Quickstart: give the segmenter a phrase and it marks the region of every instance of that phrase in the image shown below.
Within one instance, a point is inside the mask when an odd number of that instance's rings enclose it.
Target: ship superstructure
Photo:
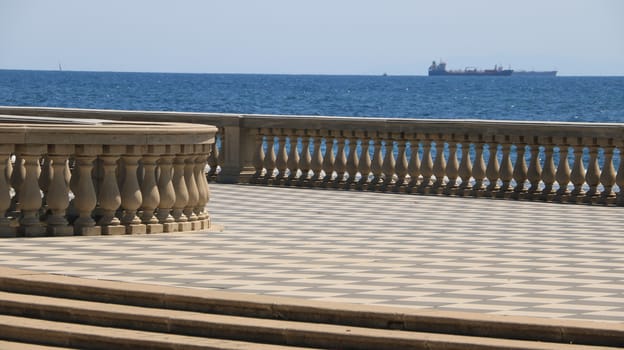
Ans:
[[[512,75],[513,71],[512,69],[505,69],[501,66],[495,65],[493,69],[478,70],[477,68],[471,67],[467,67],[463,70],[446,70],[446,63],[442,61],[439,62],[433,61],[428,71],[428,76],[508,76]]]

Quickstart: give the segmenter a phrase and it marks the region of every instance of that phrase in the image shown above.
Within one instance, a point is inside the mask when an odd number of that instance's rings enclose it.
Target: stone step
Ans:
[[[193,349],[260,350],[292,350],[294,347],[217,339],[195,337],[164,333],[159,333],[117,328],[102,327],[11,316],[0,315],[0,337],[13,341],[30,342],[82,349],[100,349],[105,350],[114,349],[119,350],[150,349],[154,350]]]
[[[506,349],[607,349],[602,347],[539,342],[407,331],[264,319],[142,307],[1,292],[0,293],[0,327],[10,340],[26,341],[40,338],[47,330],[52,332],[45,338],[50,340],[49,345],[75,346],[86,347],[81,339],[96,339],[98,343],[91,348],[96,348],[102,344],[128,342],[138,347],[166,347],[169,341],[182,342],[179,344],[205,344],[198,339],[241,341],[260,345],[269,344],[298,347],[356,349]],[[23,338],[15,338],[10,334],[24,334]]]
[[[604,347],[537,342],[392,330],[385,330],[355,327],[249,318],[137,307],[23,295],[18,297],[5,292],[0,300],[1,313],[21,313],[29,318],[0,315],[1,338],[18,341],[32,341],[48,345],[77,347],[86,349],[111,348],[150,348],[154,349],[185,348],[251,349],[328,348],[353,349],[464,349],[486,350],[495,349],[556,350],[608,349]],[[18,300],[14,302],[5,300],[11,296]]]
[[[142,284],[97,280],[88,280],[64,276],[56,276],[37,272],[0,268],[0,290],[18,293],[44,295],[55,297],[171,310],[199,312],[217,315],[224,315],[338,325],[355,327],[376,328],[381,330],[396,329],[418,332],[504,339],[527,340],[556,343],[624,347],[624,324],[599,322],[502,316],[432,310],[424,310],[322,302],[280,297],[253,295],[219,291],[190,289]]]
[[[0,349],[5,350],[63,350],[74,349],[76,348],[61,347],[41,345],[31,344],[19,342],[8,341],[0,340]]]

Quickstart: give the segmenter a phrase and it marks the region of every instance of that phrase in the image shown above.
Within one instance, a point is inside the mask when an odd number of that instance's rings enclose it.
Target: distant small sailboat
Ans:
[[[61,63],[58,64],[59,71],[63,71],[62,68]]]

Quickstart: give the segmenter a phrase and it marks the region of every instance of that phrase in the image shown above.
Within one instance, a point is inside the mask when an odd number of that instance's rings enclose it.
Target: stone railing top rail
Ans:
[[[52,117],[41,118],[8,116],[0,115],[0,131],[2,135],[1,143],[11,144],[94,144],[125,145],[129,144],[138,145],[182,144],[202,144],[213,143],[217,128],[209,125],[200,125],[185,123],[162,122],[154,123],[123,121],[98,120],[93,122],[73,123],[69,118],[61,118],[55,123],[56,118]]]
[[[236,126],[247,128],[288,128],[304,130],[335,130],[359,132],[378,132],[430,134],[433,138],[436,134],[454,134],[459,138],[463,135],[479,135],[490,138],[502,135],[510,136],[561,137],[573,138],[584,137],[624,140],[624,123],[545,122],[539,121],[478,120],[472,119],[433,119],[375,118],[311,116],[241,114],[183,112],[137,111],[27,107],[0,106],[0,113],[19,115],[91,119],[103,119],[124,121],[169,122],[183,122],[215,125],[219,127]]]

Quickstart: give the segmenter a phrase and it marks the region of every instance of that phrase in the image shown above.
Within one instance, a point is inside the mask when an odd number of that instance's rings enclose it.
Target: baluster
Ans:
[[[407,141],[402,134],[397,141],[397,148],[398,152],[396,162],[395,171],[397,176],[397,180],[396,184],[398,189],[398,187],[404,187],[406,183],[406,178],[408,171],[408,164],[406,152],[406,145]]]
[[[26,176],[24,164],[24,160],[20,154],[16,151],[15,158],[14,168],[11,174],[10,181],[15,193],[12,199],[11,204],[10,210],[14,211],[17,216],[20,209],[20,197],[21,187],[23,183]]]
[[[419,148],[419,141],[417,135],[414,134],[409,146],[410,148],[410,158],[408,162],[408,167],[407,171],[410,179],[408,186],[410,193],[414,187],[418,184],[419,180],[420,170],[421,164],[418,152]]]
[[[624,141],[619,148],[619,165],[615,181],[618,187],[618,191],[616,201],[617,206],[624,206],[624,146]]]
[[[214,141],[216,142],[210,145],[211,149],[210,155],[207,160],[207,162],[210,168],[208,173],[207,174],[208,177],[212,179],[216,176],[217,168],[219,164],[218,160],[220,155],[216,140]],[[221,144],[223,145],[223,140],[221,140]],[[224,133],[220,133],[221,136]]]
[[[301,136],[302,147],[301,156],[299,160],[298,166],[301,171],[300,182],[307,181],[310,179],[310,171],[312,167],[312,158],[310,152],[310,147],[311,137],[303,133]]]
[[[43,193],[41,213],[44,217],[47,215],[47,196],[49,189],[50,184],[52,179],[51,178],[51,166],[52,168],[51,162],[48,156],[45,153],[42,158],[40,170],[40,174],[38,179],[39,187]]]
[[[74,233],[78,235],[101,235],[101,227],[95,225],[97,224],[92,217],[92,213],[96,206],[97,200],[95,189],[92,177],[92,173],[94,162],[97,156],[102,150],[101,146],[91,145],[76,145],[75,168],[74,172],[77,174],[78,179],[75,185],[74,196],[74,207],[78,214],[78,218],[74,222]]]
[[[608,145],[604,147],[604,161],[602,171],[600,177],[600,181],[603,185],[604,189],[601,195],[601,203],[606,204],[611,204],[614,202],[615,194],[613,191],[613,187],[616,181],[616,175],[613,164],[613,154],[615,149],[612,144],[612,140],[609,140]]]
[[[467,134],[464,138],[464,142],[461,146],[461,150],[462,158],[459,167],[458,171],[458,175],[461,179],[461,184],[458,193],[463,196],[469,194],[472,188],[470,181],[472,174],[473,165],[470,156],[470,143]]]
[[[173,171],[173,165],[174,153],[176,153],[175,146],[167,145],[164,153],[161,157],[158,164],[159,168],[158,188],[160,196],[160,201],[156,214],[159,221],[163,226],[163,232],[175,232],[179,226],[175,222],[175,220],[171,214],[172,208],[176,200],[176,196],[172,179]]]
[[[126,228],[120,224],[121,222],[115,215],[121,204],[121,197],[116,174],[118,161],[125,149],[125,146],[113,145],[104,145],[102,154],[99,157],[102,163],[102,182],[98,198],[99,207],[102,215],[97,224],[101,226],[102,234],[108,235],[119,234],[125,234]]]
[[[288,178],[289,183],[297,178],[299,165],[301,161],[297,147],[298,139],[297,135],[294,132],[289,138],[289,153],[287,157],[287,167],[290,171]],[[303,170],[300,176],[304,178],[307,177],[307,173],[303,173]]]
[[[133,234],[146,233],[146,227],[140,223],[142,222],[137,215],[137,210],[141,207],[142,201],[142,196],[137,174],[138,164],[142,152],[140,146],[130,145],[126,147],[126,152],[121,156],[122,164],[123,182],[121,188],[121,206],[123,211],[123,215],[121,219],[122,224],[125,225],[127,234]]]
[[[321,149],[322,139],[320,135],[318,137],[310,139],[313,145],[313,155],[311,161],[311,169],[313,173],[312,176],[312,182],[319,181],[323,179],[323,173],[322,175],[323,168],[323,164],[324,158]]]
[[[569,153],[570,145],[566,144],[561,144],[559,151],[559,163],[555,174],[555,178],[558,184],[559,188],[556,193],[556,200],[561,201],[566,201],[568,196],[570,195],[570,191],[568,189],[568,185],[570,182],[571,176],[571,172],[569,164]]]
[[[457,156],[457,151],[459,142],[448,142],[449,152],[449,157],[448,162],[446,165],[446,175],[448,179],[444,193],[448,195],[453,195],[457,194],[457,190],[458,186],[457,183],[457,179],[459,175],[459,162]]]
[[[255,150],[256,150],[254,154],[253,163],[255,170],[253,177],[251,182],[253,183],[257,182],[257,180],[263,176],[265,156],[263,145],[264,136],[261,132],[257,132],[255,139]]]
[[[49,213],[47,217],[47,233],[54,236],[65,236],[72,235],[74,231],[72,226],[70,226],[66,218],[66,211],[69,205],[69,190],[67,182],[65,180],[65,170],[68,165],[68,160],[69,156],[74,150],[74,146],[70,145],[49,145],[48,152],[48,157],[51,167],[49,171],[50,180],[48,185],[47,202]]]
[[[288,157],[286,149],[286,136],[284,130],[282,129],[280,134],[276,137],[278,144],[278,152],[276,158],[275,166],[278,171],[276,178],[280,183],[284,181],[288,178],[286,172],[288,165]],[[293,171],[291,168],[291,172]],[[294,171],[296,172],[296,168]]]
[[[370,148],[370,140],[368,135],[364,135],[361,141],[361,154],[359,158],[358,169],[361,175],[358,185],[358,189],[363,189],[363,186],[368,183],[369,179],[369,175],[371,172],[371,159],[369,150]]]
[[[5,144],[0,144],[0,237],[16,237],[16,228],[11,225],[11,220],[6,216],[11,204],[10,188],[8,179],[10,178],[11,173],[7,172],[10,170],[11,163],[10,158],[13,151],[13,145]]]
[[[276,156],[274,147],[275,143],[275,137],[272,133],[268,133],[266,137],[267,149],[266,155],[264,161],[264,166],[266,169],[265,179],[264,183],[272,183],[276,176],[275,172],[276,164]]]
[[[582,143],[579,142],[577,145],[573,146],[574,158],[574,163],[570,177],[570,180],[574,186],[574,188],[571,193],[572,198],[570,199],[577,201],[581,199],[585,194],[585,192],[582,187],[585,182],[585,174],[586,174],[584,166],[582,159],[583,153],[583,148]]]
[[[472,171],[472,175],[475,181],[471,194],[476,197],[481,197],[486,189],[484,184],[484,180],[486,177],[486,167],[483,155],[483,152],[485,145],[479,136],[479,141],[474,144],[475,150],[475,162]]]
[[[502,157],[503,155],[500,170],[500,177],[502,184],[500,190],[497,195],[497,197],[504,197],[510,193],[513,190],[511,186],[511,181],[513,178],[513,167],[510,156],[511,156],[511,143],[505,142],[501,144]],[[524,154],[524,149],[521,153]]]
[[[522,142],[521,142],[516,145],[516,162],[512,173],[513,180],[514,178],[516,182],[516,186],[513,190],[512,198],[523,198],[526,194],[526,190],[525,186],[528,176],[528,172],[525,155],[526,151],[527,144]]]
[[[498,160],[497,154],[498,150],[498,145],[493,142],[488,145],[489,153],[489,157],[486,169],[486,176],[489,182],[489,184],[486,189],[486,195],[491,196],[495,196],[495,193],[501,189],[498,184],[498,180],[500,176],[500,166]]]
[[[529,168],[527,174],[527,178],[530,184],[528,191],[530,198],[536,198],[535,194],[539,191],[539,187],[540,181],[542,177],[542,169],[539,155],[540,149],[539,145],[535,139],[534,145],[530,147],[530,151],[531,159],[529,164]]]
[[[175,195],[175,200],[171,213],[176,223],[178,224],[177,231],[190,231],[192,226],[191,222],[188,222],[188,218],[184,213],[184,209],[188,203],[189,197],[188,188],[185,179],[185,160],[186,156],[185,151],[187,151],[188,146],[181,146],[177,147],[173,165],[173,184]]]
[[[209,216],[205,206],[209,200],[209,191],[206,173],[205,174],[205,169],[210,148],[210,144],[199,144],[195,146],[196,148],[195,162],[194,169],[194,173],[198,189],[198,198],[195,206],[194,211],[199,221],[199,226],[197,229],[209,229]]]
[[[382,181],[383,158],[381,149],[382,145],[381,139],[378,134],[373,137],[373,158],[371,162],[371,170],[373,174],[373,179],[370,184],[370,189],[374,190],[377,185]]]
[[[340,136],[337,137],[337,149],[335,161],[334,165],[334,169],[337,175],[336,178],[336,185],[341,184],[339,183],[344,183],[344,179],[346,170],[346,156],[345,147],[346,139],[340,131]]]
[[[359,158],[357,154],[357,138],[355,134],[349,139],[349,152],[346,165],[346,171],[348,174],[348,178],[347,183],[351,184],[355,182],[359,165]]]
[[[395,183],[394,178],[395,169],[396,163],[393,150],[394,150],[394,143],[392,135],[388,134],[387,138],[385,141],[385,153],[382,167],[382,171],[384,179],[383,186],[385,188]]]
[[[431,151],[432,151],[432,139],[426,137],[423,141],[423,155],[421,163],[421,173],[423,177],[423,180],[418,191],[422,193],[428,194],[433,183],[432,179],[433,173],[433,163]]]
[[[220,139],[221,141],[220,145],[220,149],[219,150],[216,143],[216,139],[215,138],[215,143],[213,144],[214,148],[217,152],[217,161],[218,165],[223,165],[225,162],[225,155],[227,151],[226,147],[226,143],[225,128],[219,128]]]
[[[554,146],[551,139],[549,137],[549,141],[544,147],[544,152],[545,156],[544,167],[541,176],[542,180],[544,184],[544,188],[541,196],[542,200],[551,200],[554,195],[553,185],[556,179],[556,172],[553,155],[554,151]]]
[[[39,211],[42,204],[42,200],[38,180],[38,176],[40,172],[40,165],[39,160],[42,154],[45,153],[45,146],[37,144],[28,144],[26,145],[18,145],[16,150],[20,157],[23,161],[20,167],[21,171],[24,175],[19,192],[20,198],[19,202],[21,211],[20,226],[20,233],[26,236],[43,236],[46,230],[39,220]]]
[[[146,229],[147,233],[158,233],[163,232],[163,226],[158,221],[154,213],[160,202],[160,196],[157,185],[156,176],[156,163],[160,156],[164,151],[164,147],[160,145],[149,145],[147,148],[147,152],[143,155],[142,162],[144,171],[143,180],[141,183],[141,190],[142,202],[141,206],[142,212],[141,219],[142,223],[146,225]]]
[[[333,148],[334,142],[333,137],[328,134],[325,138],[325,154],[323,160],[323,169],[325,173],[324,182],[328,182],[332,180],[333,176],[334,167],[335,159]]]
[[[444,156],[444,142],[441,134],[437,139],[435,146],[436,152],[436,157],[434,163],[433,170],[433,174],[436,178],[436,180],[433,184],[433,188],[437,193],[441,193],[441,189],[444,185],[444,179],[446,171],[446,160]]]
[[[198,223],[198,218],[194,210],[198,202],[199,198],[197,182],[195,178],[194,168],[195,166],[195,145],[185,145],[186,155],[185,159],[184,174],[185,182],[187,186],[188,200],[183,210],[183,211],[191,225],[191,230],[196,230],[202,225]]]
[[[595,138],[592,143],[588,148],[590,157],[586,174],[586,181],[589,187],[589,191],[587,192],[585,201],[589,203],[593,202],[598,198],[599,194],[597,187],[600,183],[600,178],[601,174],[600,169],[598,163],[598,147]]]

